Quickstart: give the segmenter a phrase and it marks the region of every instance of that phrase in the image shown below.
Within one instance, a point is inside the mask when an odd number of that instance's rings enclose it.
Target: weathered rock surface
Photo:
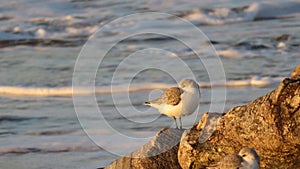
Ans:
[[[300,63],[291,73],[290,75],[292,79],[295,79],[300,78]]]
[[[139,149],[133,152],[122,158],[118,159],[104,169],[130,169],[128,168],[137,169],[161,168],[177,169],[181,168],[178,162],[177,156],[178,148],[181,136],[184,130],[174,129],[164,129],[159,132],[151,140],[151,141],[146,144]]]
[[[208,119],[212,118],[210,114],[206,114],[198,124],[191,129],[184,132],[181,141],[178,154],[178,159],[180,164],[183,169],[199,168],[203,168],[217,162],[227,154],[236,153],[243,147],[250,147],[255,149],[258,153],[261,159],[261,168],[300,168],[300,78],[296,78],[300,75],[299,66],[292,72],[292,78],[287,78],[283,80],[277,89],[253,101],[246,105],[235,107],[230,110],[222,117],[218,121],[216,129],[208,139],[204,143],[199,141],[200,134]]]
[[[118,168],[179,168],[188,169],[205,168],[216,163],[228,154],[236,153],[243,147],[247,147],[254,148],[259,155],[261,160],[261,168],[271,169],[276,168],[292,168],[290,169],[300,168],[300,64],[291,74],[291,78],[287,78],[283,80],[277,89],[243,106],[234,107],[225,114],[215,113],[205,113],[200,121],[190,129],[185,131],[174,129],[166,129],[161,131],[148,143],[136,151],[128,155],[117,160],[106,168],[113,169]]]

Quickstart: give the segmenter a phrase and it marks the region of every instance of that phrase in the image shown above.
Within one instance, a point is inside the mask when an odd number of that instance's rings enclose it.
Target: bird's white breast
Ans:
[[[191,88],[186,90],[185,90],[182,96],[183,105],[182,108],[181,112],[181,116],[184,116],[192,114],[197,108],[199,104],[200,94],[197,88]]]
[[[243,168],[241,169],[259,169],[260,168],[258,162],[256,160],[252,159],[250,159],[244,158],[245,161],[244,162],[242,165],[243,165]]]

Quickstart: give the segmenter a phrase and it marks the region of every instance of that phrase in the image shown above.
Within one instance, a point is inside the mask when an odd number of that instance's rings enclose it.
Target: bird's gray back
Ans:
[[[151,103],[156,104],[165,104],[174,105],[178,105],[181,100],[181,97],[180,97],[183,91],[178,87],[172,87],[168,89],[167,89],[160,98],[156,99],[151,101]]]

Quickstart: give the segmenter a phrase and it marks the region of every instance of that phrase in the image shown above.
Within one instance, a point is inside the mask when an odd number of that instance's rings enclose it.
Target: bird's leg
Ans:
[[[175,122],[176,127],[178,130],[177,122],[175,117],[173,117],[173,118]]]
[[[179,117],[180,126],[179,129],[182,129],[182,124],[181,117]]]

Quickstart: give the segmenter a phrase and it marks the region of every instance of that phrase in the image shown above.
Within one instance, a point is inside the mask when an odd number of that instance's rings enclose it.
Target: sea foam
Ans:
[[[136,92],[148,90],[159,89],[166,89],[176,85],[175,84],[153,83],[141,83],[139,84],[135,84],[128,86],[129,85],[108,86],[91,88],[87,88],[81,87],[82,88],[64,87],[52,88],[42,87],[38,88],[32,87],[27,87],[5,86],[0,86],[0,95],[32,96],[36,97],[59,96],[65,96],[70,97],[74,95],[81,95],[100,94],[121,93],[132,92]],[[203,82],[199,83],[200,88],[223,87],[230,87],[253,86],[266,86],[279,83],[284,77],[266,77],[254,76],[248,79],[238,80],[229,80],[225,82],[224,81],[214,82],[216,83]]]
[[[292,1],[288,2],[256,2],[249,5],[249,6],[237,8],[218,8],[206,10],[202,9],[195,9],[189,12],[185,15],[183,15],[184,18],[196,23],[212,25],[218,25],[232,23],[251,21],[257,20],[270,19],[278,18],[295,17],[300,15],[300,2]]]

